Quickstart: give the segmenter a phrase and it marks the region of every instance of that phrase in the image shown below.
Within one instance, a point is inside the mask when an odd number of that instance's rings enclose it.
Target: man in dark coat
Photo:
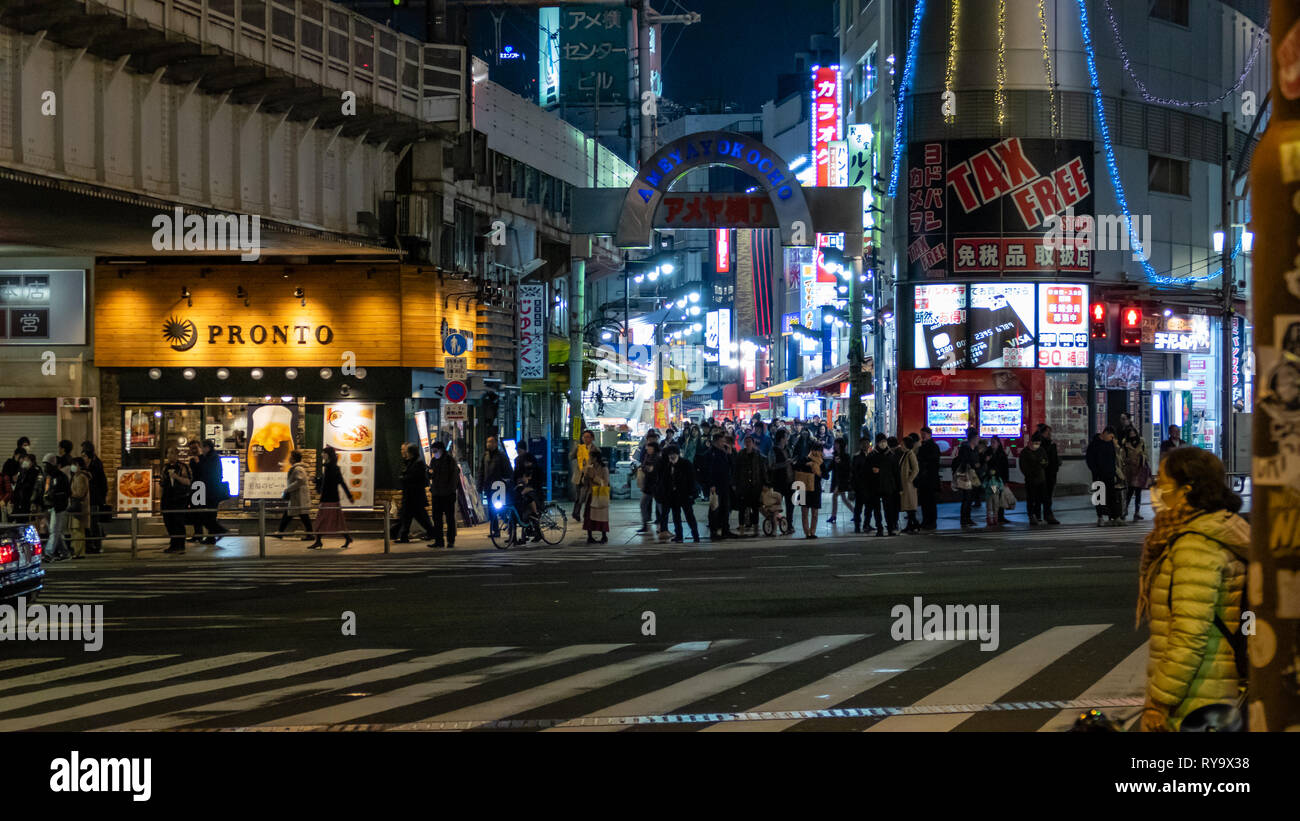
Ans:
[[[666,463],[662,464],[662,478],[667,502],[671,510],[675,532],[672,542],[679,543],[683,541],[682,518],[684,514],[695,543],[700,541],[697,524],[693,510],[693,504],[697,493],[696,468],[682,456],[677,446],[673,445],[665,449]]]
[[[732,465],[733,457],[727,446],[725,433],[718,431],[713,436],[712,445],[704,466],[703,485],[707,496],[716,495],[717,507],[710,509],[709,522],[711,536],[715,541],[738,537],[730,528],[729,522],[731,503],[733,470]]]
[[[503,507],[508,503],[509,493],[513,483],[513,470],[506,454],[501,450],[496,436],[488,436],[485,442],[485,450],[479,475],[479,491],[486,494],[488,498],[487,505],[490,533],[496,535],[499,531],[499,518],[494,497],[496,491],[494,487],[497,482],[503,483],[504,494],[501,499]]]
[[[1035,433],[1031,438],[1029,446],[1022,451],[1019,460],[1019,466],[1025,478],[1027,512],[1030,525],[1039,525],[1042,519],[1043,497],[1046,486],[1047,455],[1043,449],[1043,440],[1041,434]]]
[[[433,540],[427,546],[433,548],[444,548],[443,531],[443,518],[446,523],[446,548],[454,548],[456,533],[456,525],[455,520],[457,492],[460,488],[461,474],[460,468],[455,458],[446,452],[445,445],[441,442],[434,442],[431,446],[431,462],[429,466],[430,492],[434,525],[432,530]]]
[[[227,487],[221,480],[221,464],[212,439],[204,439],[200,445],[200,454],[195,464],[193,480],[203,483],[203,490],[206,500],[202,508],[196,511],[194,530],[195,537],[204,544],[215,544],[219,537],[230,531],[218,523],[218,505],[231,497]],[[208,533],[207,537],[199,538],[205,527]]]
[[[735,457],[733,475],[739,518],[740,535],[745,536],[747,527],[753,529],[748,535],[757,536],[759,520],[761,494],[767,483],[766,460],[758,449],[755,438],[750,434],[744,438],[744,447]]]
[[[927,531],[937,530],[937,506],[941,485],[941,453],[937,444],[933,441],[931,428],[923,427],[920,432],[921,440],[917,453],[919,472],[915,482],[918,494],[918,504],[922,514],[921,529]]]
[[[854,533],[861,532],[863,524],[869,527],[872,514],[875,513],[878,521],[883,514],[878,507],[881,500],[872,498],[871,441],[864,438],[859,443],[859,453],[855,454],[851,462],[851,483],[854,495]],[[865,522],[863,518],[864,508],[866,512]]]
[[[967,440],[960,445],[952,464],[954,489],[957,485],[957,477],[969,471],[978,471],[980,460],[976,447],[979,442],[978,431],[973,427],[968,429]],[[961,495],[960,522],[962,526],[975,526],[972,516],[972,508],[977,497],[981,492],[980,488],[971,488],[959,491]]]
[[[82,455],[86,462],[89,481],[89,523],[86,552],[94,554],[102,553],[102,541],[103,531],[100,519],[101,514],[106,508],[108,486],[106,474],[102,461],[97,455],[93,443],[85,440],[81,445]]]
[[[876,513],[876,536],[884,536],[888,511],[897,509],[897,500],[901,485],[901,479],[898,461],[891,453],[888,447],[888,437],[881,433],[876,436],[875,448],[866,456],[868,471],[868,489],[871,495],[869,504]],[[896,521],[889,521],[888,536],[897,535]]]
[[[1053,513],[1052,504],[1058,474],[1061,466],[1061,462],[1056,444],[1052,439],[1052,428],[1046,424],[1040,424],[1037,432],[1042,438],[1042,449],[1046,456],[1045,479],[1045,485],[1042,498],[1042,516],[1044,521],[1049,524],[1060,524]]]
[[[1096,505],[1097,521],[1098,526],[1102,526],[1107,518],[1113,523],[1118,521],[1119,503],[1122,486],[1118,471],[1118,454],[1114,438],[1114,428],[1108,426],[1092,440],[1084,456],[1093,482],[1101,482],[1104,489],[1101,504]]]
[[[402,492],[396,542],[401,543],[410,543],[409,533],[412,521],[418,522],[425,532],[427,538],[431,538],[435,529],[427,511],[426,492],[428,485],[427,470],[414,444],[404,443],[401,448],[403,463],[400,481]]]

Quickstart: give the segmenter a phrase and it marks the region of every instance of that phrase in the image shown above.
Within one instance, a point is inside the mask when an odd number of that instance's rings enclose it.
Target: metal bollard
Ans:
[[[390,525],[390,508],[388,504],[383,504],[383,531],[384,551],[385,555],[390,553],[391,540]]]
[[[259,500],[258,505],[258,525],[259,547],[259,558],[265,558],[266,554],[266,533],[265,510],[265,500]]]
[[[131,513],[131,559],[137,559],[138,534],[138,511],[132,508]]]

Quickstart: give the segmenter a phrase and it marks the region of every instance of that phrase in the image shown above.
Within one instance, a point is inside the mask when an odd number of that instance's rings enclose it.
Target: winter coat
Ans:
[[[1025,478],[1025,485],[1030,486],[1045,486],[1047,479],[1047,470],[1048,458],[1041,444],[1037,450],[1028,447],[1021,451],[1019,466]]]
[[[742,451],[735,457],[733,469],[733,481],[737,494],[742,498],[757,497],[766,483],[766,459],[756,450],[752,452]]]
[[[1146,488],[1152,477],[1145,443],[1139,440],[1137,445],[1124,444],[1119,448],[1122,461],[1122,473],[1128,487]],[[1145,464],[1146,470],[1142,470]]]
[[[720,450],[711,446],[709,451],[704,457],[704,466],[701,484],[706,492],[710,489],[716,489],[720,496],[731,493],[732,473],[732,461],[734,457],[725,449]]]
[[[193,475],[193,480],[204,482],[207,501],[207,507],[213,507],[230,498],[228,487],[221,479],[221,465],[217,451],[213,450],[199,456]]]
[[[431,463],[429,467],[430,485],[430,494],[434,497],[443,497],[454,496],[460,487],[460,469],[456,459],[449,453],[445,452],[441,457],[431,458]]]
[[[1185,526],[1185,531],[1158,560],[1159,567],[1150,587],[1151,634],[1147,675],[1147,699],[1168,709],[1171,730],[1177,730],[1184,716],[1207,704],[1232,702],[1238,697],[1238,677],[1234,654],[1229,641],[1213,623],[1216,613],[1231,633],[1239,630],[1250,538],[1249,525],[1239,516],[1223,511],[1198,516]]]
[[[583,443],[576,444],[571,450],[569,455],[571,470],[571,480],[572,484],[575,488],[581,484],[585,468],[590,459],[590,451],[598,448],[594,442],[589,446]]]
[[[164,464],[160,477],[161,485],[161,507],[164,512],[171,513],[184,511],[189,505],[192,478],[189,463],[181,461]],[[176,479],[172,478],[171,471],[175,471]]]
[[[1102,481],[1108,486],[1113,486],[1120,483],[1122,478],[1119,471],[1119,463],[1118,450],[1114,442],[1106,442],[1099,434],[1094,437],[1086,452],[1085,457],[1093,481]]]
[[[1009,460],[1008,453],[1005,447],[999,448],[994,448],[990,447],[987,454],[988,464],[990,472],[999,477],[1005,485],[1010,481],[1009,468]]]
[[[485,451],[482,461],[482,467],[480,471],[479,484],[479,491],[490,491],[494,483],[498,481],[504,482],[508,489],[513,482],[513,471],[508,458],[504,452],[498,448],[494,451]]]
[[[89,461],[86,471],[89,479],[89,501],[91,505],[97,508],[106,504],[108,489],[107,477],[101,460],[97,456]]]
[[[427,504],[425,490],[428,486],[428,479],[425,465],[420,458],[411,458],[404,461],[400,481],[403,494],[403,503],[424,508]]]
[[[671,504],[687,506],[692,505],[697,493],[697,485],[694,467],[691,462],[680,456],[675,465],[668,461],[663,464],[667,500]]]
[[[900,509],[904,511],[916,510],[918,506],[918,498],[917,487],[914,482],[920,474],[919,462],[915,449],[904,449],[899,458],[899,465],[901,486],[900,497]]]
[[[85,470],[79,470],[72,474],[70,481],[70,508],[79,506],[80,510],[72,514],[73,518],[77,518],[83,527],[87,527],[89,523],[90,501],[90,489],[91,483],[90,478]]]
[[[769,481],[771,488],[784,495],[791,493],[793,478],[793,465],[789,457],[789,445],[788,440],[786,446],[778,446],[774,444],[771,453],[771,466],[769,474]]]
[[[1045,470],[1047,481],[1054,481],[1061,467],[1061,462],[1057,446],[1055,442],[1048,440],[1044,440],[1041,445],[1041,449],[1046,453],[1046,465]]]
[[[286,489],[288,504],[288,516],[297,516],[310,513],[311,491],[307,468],[301,462],[292,465],[288,473]]]
[[[939,491],[941,484],[941,453],[937,444],[932,439],[918,443],[916,452],[919,471],[916,481],[916,487]]]
[[[892,452],[888,449],[873,448],[870,454],[866,457],[868,486],[869,492],[883,496],[899,493],[901,489],[901,479],[899,465]],[[878,472],[871,469],[878,468]]]
[[[829,464],[831,477],[832,492],[847,492],[852,489],[852,461],[850,455],[845,451],[833,456]]]

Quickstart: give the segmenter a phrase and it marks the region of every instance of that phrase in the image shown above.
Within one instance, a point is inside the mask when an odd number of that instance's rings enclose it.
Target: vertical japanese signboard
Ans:
[[[521,380],[546,378],[547,367],[545,314],[546,304],[546,286],[542,284],[525,284],[518,287],[519,333],[519,376]]]
[[[627,103],[629,79],[628,13],[625,9],[581,5],[562,7],[560,24],[560,86],[564,100],[569,103],[591,103],[612,104]]]
[[[323,432],[324,444],[335,448],[338,453],[338,465],[344,481],[353,497],[351,505],[347,505],[345,497],[340,496],[340,503],[349,507],[370,508],[373,502],[375,463],[376,405],[356,402],[338,402],[325,405]]]
[[[815,182],[819,187],[832,185],[833,172],[830,143],[844,140],[842,121],[842,78],[839,66],[813,66],[812,73],[811,143],[816,174]]]

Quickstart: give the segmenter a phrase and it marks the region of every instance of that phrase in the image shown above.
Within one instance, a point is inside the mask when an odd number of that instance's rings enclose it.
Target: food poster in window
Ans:
[[[325,405],[323,435],[324,445],[333,447],[338,451],[339,465],[344,481],[354,497],[350,507],[367,508],[373,506],[374,488],[376,425],[376,404],[352,402],[340,402]]]

